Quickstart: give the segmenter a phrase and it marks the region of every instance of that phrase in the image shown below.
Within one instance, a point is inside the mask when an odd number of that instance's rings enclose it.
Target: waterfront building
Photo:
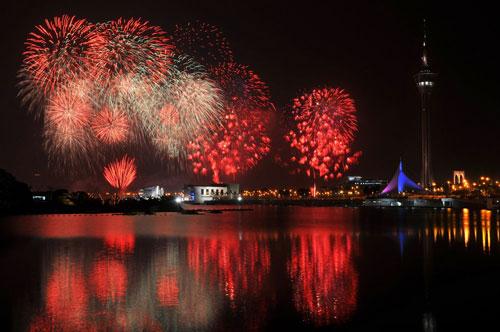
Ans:
[[[219,200],[235,200],[241,197],[239,190],[239,184],[210,184],[208,185],[186,185],[184,191],[185,196],[189,202],[197,203],[201,204],[208,201]]]

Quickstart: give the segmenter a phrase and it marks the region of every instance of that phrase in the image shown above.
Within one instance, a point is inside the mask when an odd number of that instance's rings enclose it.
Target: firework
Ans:
[[[130,137],[143,138],[148,135],[149,128],[141,128],[140,120],[144,113],[152,112],[151,108],[147,107],[150,103],[151,95],[166,79],[170,66],[173,47],[165,32],[159,27],[150,25],[147,21],[132,18],[128,19],[118,18],[120,19],[97,25],[97,29],[102,37],[104,46],[99,49],[97,65],[95,67],[96,87],[94,95],[95,103],[102,108],[117,108],[128,114],[129,118],[133,119],[133,128],[147,132],[136,132]]]
[[[116,76],[127,75],[151,81],[159,81],[164,78],[168,71],[170,63],[170,58],[173,48],[165,32],[159,27],[150,25],[149,22],[134,18],[128,19],[119,18],[119,19],[98,25],[97,29],[103,40],[104,46],[99,49],[97,70],[98,68],[98,77],[106,82],[113,80]]]
[[[177,50],[179,54],[186,54],[192,57],[200,63],[206,66],[216,66],[220,64],[233,61],[233,56],[232,51],[226,39],[217,27],[206,23],[198,22],[181,25],[176,25],[174,29],[172,38]]]
[[[143,100],[142,109],[153,110],[148,112],[138,112],[143,130],[149,134],[159,156],[171,158],[184,159],[186,154],[186,147],[189,141],[193,140],[197,135],[204,134],[210,126],[214,125],[221,116],[223,103],[221,90],[217,84],[209,78],[205,68],[186,55],[174,56],[168,77],[154,88],[153,93],[148,94],[148,98]]]
[[[187,143],[193,140],[199,135],[203,136],[208,135],[208,130],[215,125],[222,113],[222,99],[221,92],[217,85],[209,79],[197,77],[191,74],[181,73],[168,85],[164,94],[165,101],[157,116],[159,124],[154,136],[154,142],[159,151],[163,153],[165,152],[170,156],[182,156],[185,150]]]
[[[117,109],[104,108],[104,109],[94,116],[91,125],[96,136],[101,142],[109,144],[124,142],[127,137],[129,130],[129,120],[124,112]]]
[[[97,51],[103,43],[93,24],[84,19],[78,19],[73,16],[64,15],[60,17],[55,17],[51,20],[45,20],[45,24],[36,26],[35,31],[30,33],[25,44],[26,48],[20,73],[21,81],[21,93],[25,102],[32,101],[39,101],[47,96],[59,87],[61,83],[65,83],[89,72],[95,64]]]
[[[362,152],[351,153],[351,146],[357,131],[357,125],[356,110],[354,101],[344,90],[335,88],[325,88],[323,89],[316,89],[294,100],[292,113],[294,125],[285,138],[289,143],[292,150],[292,163],[298,166],[296,170],[305,169],[307,175],[314,178],[318,177],[328,180],[342,177],[343,173],[349,169],[349,165],[355,163]]]
[[[229,176],[234,177],[254,167],[270,149],[269,127],[272,114],[272,105],[269,101],[269,94],[266,86],[257,75],[244,66],[233,64],[226,64],[214,69],[214,75],[222,88],[224,93],[224,117],[221,124],[210,128],[211,135],[207,136],[199,136],[187,146],[190,152],[188,159],[192,161],[193,172],[197,174],[206,175],[211,172],[213,181],[217,183],[221,181],[221,176]]]
[[[46,146],[49,152],[56,155],[62,156],[64,162],[76,161],[80,156],[85,158],[86,154],[93,148],[88,129],[90,117],[92,113],[92,109],[87,100],[81,97],[76,90],[68,88],[63,88],[56,93],[49,99],[45,114],[44,123],[44,135],[46,139]]]
[[[267,86],[256,73],[248,69],[248,67],[237,63],[226,63],[212,69],[212,74],[221,87],[224,93],[226,105],[233,108],[260,109],[267,109],[271,107],[269,90]]]
[[[104,167],[104,172],[103,174],[108,183],[113,187],[117,189],[121,193],[125,191],[131,183],[135,180],[136,176],[136,170],[135,159],[129,157],[126,155],[120,160],[116,160]]]
[[[270,149],[269,126],[273,107],[269,100],[269,90],[259,77],[246,67],[232,63],[232,52],[222,34],[213,26],[200,23],[177,26],[173,35],[178,49],[174,50],[173,42],[162,29],[140,19],[119,19],[103,23],[91,24],[85,20],[65,15],[48,20],[29,35],[20,75],[22,100],[41,107],[40,114],[44,121],[44,143],[51,157],[73,162],[85,160],[92,168],[114,151],[117,143],[122,148],[131,144],[142,147],[152,144],[159,156],[181,160],[190,159],[195,173],[212,174],[214,181],[219,181],[220,176],[235,176],[255,166]],[[111,176],[112,165],[108,165],[106,173]],[[210,67],[208,73],[200,61]],[[116,186],[120,191],[127,186],[120,185]]]

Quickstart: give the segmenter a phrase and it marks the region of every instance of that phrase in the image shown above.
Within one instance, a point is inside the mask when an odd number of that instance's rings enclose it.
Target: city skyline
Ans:
[[[343,5],[341,12],[347,12],[347,17],[342,19],[339,13],[332,14],[331,25],[323,23],[310,24],[313,19],[305,20],[302,26],[294,26],[285,19],[274,21],[266,16],[280,9],[275,3],[265,14],[256,13],[257,8],[234,7],[224,10],[216,6],[188,14],[188,8],[178,8],[177,17],[173,14],[163,17],[145,8],[138,8],[131,4],[115,8],[103,8],[102,14],[91,13],[90,6],[80,5],[70,11],[61,12],[62,5],[56,9],[57,4],[43,5],[40,11],[28,10],[23,19],[15,23],[6,18],[2,21],[12,28],[12,34],[3,36],[9,47],[9,54],[2,54],[2,60],[7,63],[7,87],[3,93],[2,132],[0,139],[3,152],[0,161],[0,166],[15,174],[21,180],[32,184],[38,180],[33,174],[39,172],[49,184],[65,186],[48,168],[41,142],[41,123],[31,119],[16,96],[15,76],[20,64],[20,54],[27,34],[33,26],[42,22],[44,18],[65,13],[80,16],[86,15],[91,19],[113,19],[120,16],[141,17],[167,29],[177,23],[199,20],[217,25],[226,36],[240,62],[251,66],[270,86],[272,101],[284,112],[293,98],[310,89],[329,85],[345,88],[354,98],[358,109],[359,133],[353,147],[364,152],[358,164],[351,169],[350,175],[389,178],[399,157],[403,157],[411,177],[418,178],[420,164],[418,150],[418,96],[410,75],[418,70],[421,33],[421,20],[424,14],[428,19],[428,30],[432,31],[430,43],[432,52],[433,68],[440,72],[439,85],[436,89],[433,124],[433,165],[436,177],[441,180],[451,178],[452,170],[463,169],[472,176],[487,175],[498,176],[495,142],[498,127],[492,110],[498,102],[489,91],[494,91],[496,83],[491,75],[495,66],[486,71],[489,64],[488,43],[469,43],[472,34],[478,40],[488,41],[488,31],[478,36],[473,34],[489,24],[484,17],[463,34],[451,32],[455,29],[465,28],[460,23],[466,13],[456,9],[454,18],[446,20],[439,19],[440,8],[431,8],[429,13],[411,11],[411,5],[406,8],[390,4],[366,5],[357,16],[351,13],[357,6]],[[290,182],[297,185],[309,183],[307,179],[284,176],[277,178],[283,171],[273,163],[273,151],[257,167],[239,179],[242,183],[249,182],[258,177],[257,183]],[[144,164],[140,172],[146,185],[147,177],[162,178],[162,165]],[[264,33],[281,22],[288,33],[281,36],[270,34],[269,40],[265,40]],[[245,28],[251,17],[261,18],[264,25],[252,32]],[[361,22],[374,25],[372,30],[360,26]],[[474,116],[466,117],[470,107],[475,107]],[[471,63],[467,60],[478,58],[484,60]],[[273,47],[271,41],[283,40]],[[21,4],[11,11],[20,11]],[[376,20],[377,14],[386,20]],[[218,11],[229,15],[217,16]],[[291,10],[290,17],[298,15]],[[236,23],[238,17],[242,19],[241,23]],[[481,80],[475,79],[479,72]],[[376,34],[380,38],[371,40]]]

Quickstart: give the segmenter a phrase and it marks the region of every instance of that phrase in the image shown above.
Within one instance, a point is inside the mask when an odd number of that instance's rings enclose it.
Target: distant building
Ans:
[[[161,187],[157,185],[158,186],[147,187],[139,190],[138,194],[140,198],[145,199],[157,199],[161,198],[164,194],[164,189]]]
[[[195,203],[204,203],[208,201],[219,200],[229,200],[238,199],[240,196],[239,188],[239,184],[211,184],[209,185],[186,185],[184,191],[188,201]]]

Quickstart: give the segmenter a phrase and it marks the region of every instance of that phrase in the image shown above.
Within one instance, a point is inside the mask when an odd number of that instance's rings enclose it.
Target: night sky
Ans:
[[[332,86],[345,88],[357,102],[359,131],[354,147],[364,153],[358,165],[352,168],[350,174],[378,178],[391,178],[400,157],[404,159],[408,175],[418,181],[420,168],[418,133],[419,127],[418,98],[412,75],[419,70],[422,36],[422,17],[427,18],[430,65],[440,76],[433,98],[432,154],[434,174],[438,180],[450,179],[453,169],[464,169],[469,176],[489,175],[500,177],[500,116],[500,73],[498,39],[500,30],[494,8],[451,5],[403,1],[378,2],[332,1],[275,2],[213,1],[81,1],[20,1],[10,1],[1,12],[2,18],[0,62],[2,66],[2,84],[0,103],[0,166],[36,188],[65,186],[74,189],[92,189],[105,185],[100,175],[73,177],[65,176],[48,165],[41,138],[41,121],[37,121],[22,108],[17,94],[16,79],[27,34],[45,18],[66,14],[74,15],[95,22],[118,18],[141,17],[169,31],[174,25],[199,20],[218,26],[232,46],[236,61],[248,65],[268,83],[274,102],[280,111],[286,110],[293,98],[315,87]],[[282,185],[288,182],[298,186],[308,183],[304,177],[292,177],[273,162],[274,152],[239,181],[246,186]],[[135,187],[160,183],[173,189],[194,178],[167,175],[162,165],[151,163],[142,167]]]

